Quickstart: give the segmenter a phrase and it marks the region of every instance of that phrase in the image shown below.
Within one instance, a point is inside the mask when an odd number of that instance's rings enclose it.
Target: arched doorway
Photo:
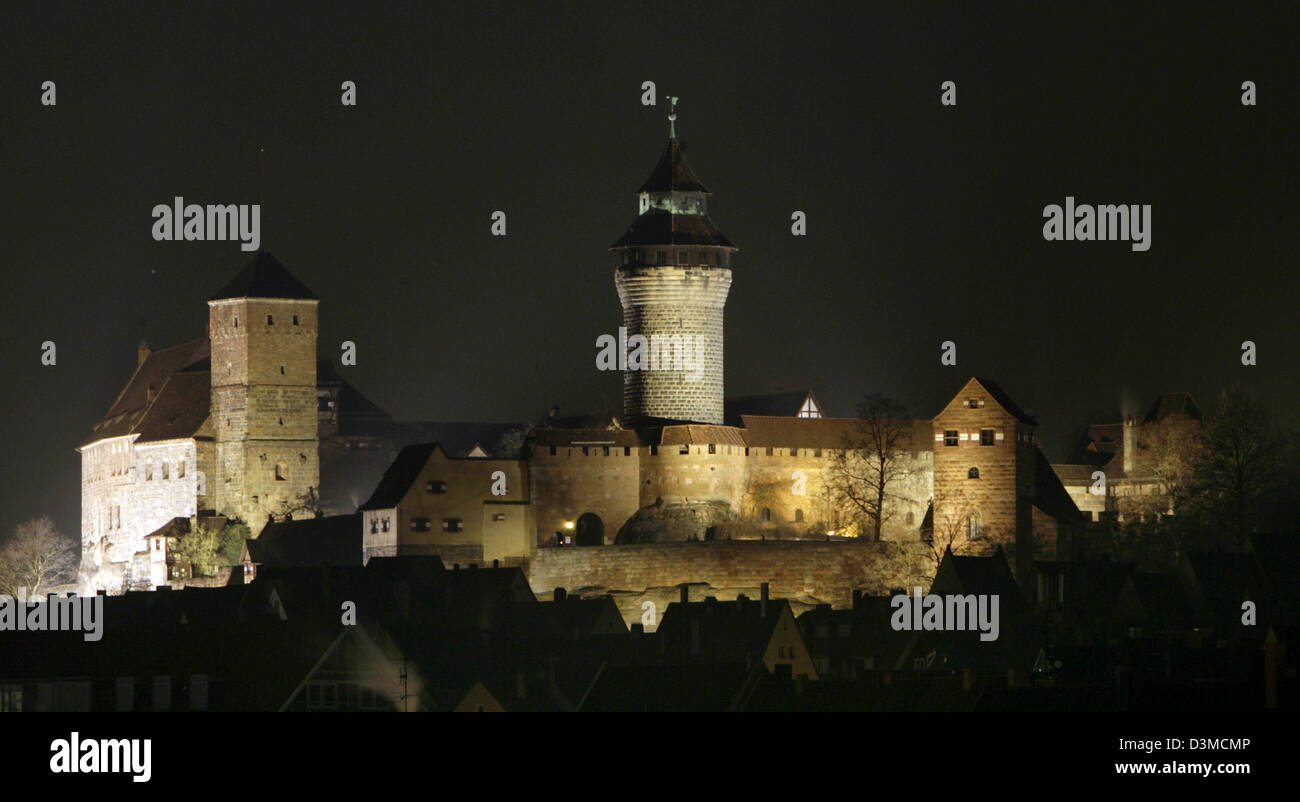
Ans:
[[[599,546],[604,544],[604,531],[603,522],[598,515],[588,512],[579,517],[576,523],[575,545],[580,546]]]

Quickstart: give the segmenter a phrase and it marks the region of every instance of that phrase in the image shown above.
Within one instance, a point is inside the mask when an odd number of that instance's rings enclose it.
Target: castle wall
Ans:
[[[639,502],[641,506],[651,506],[661,499],[665,503],[692,501],[724,501],[737,510],[740,498],[744,495],[747,476],[744,446],[733,444],[714,444],[715,453],[709,454],[709,444],[690,444],[686,445],[662,445],[657,447],[657,454],[652,454],[650,446],[644,449],[639,490]]]
[[[566,533],[565,522],[575,522],[586,512],[600,516],[604,529],[604,543],[612,544],[620,528],[640,507],[639,486],[644,449],[632,446],[610,445],[584,446],[556,446],[554,456],[546,445],[535,448],[529,460],[529,479],[538,541],[545,543],[558,532]]]
[[[628,624],[642,621],[643,601],[654,602],[659,617],[679,595],[678,584],[695,582],[690,599],[698,601],[709,595],[728,601],[742,593],[757,600],[762,582],[769,583],[770,596],[791,599],[800,609],[824,602],[837,607],[850,607],[855,588],[873,594],[886,594],[893,588],[929,584],[922,555],[912,547],[883,542],[718,541],[607,546],[602,548],[540,548],[527,562],[524,569],[534,593],[546,599],[558,586],[578,595],[612,594]]]
[[[176,517],[190,517],[197,513],[197,459],[195,441],[189,438],[138,444],[133,443],[134,436],[105,439],[82,448],[82,556],[78,581],[83,594],[98,588],[121,589],[124,576],[140,573],[133,566],[137,554],[147,550],[146,536]]]

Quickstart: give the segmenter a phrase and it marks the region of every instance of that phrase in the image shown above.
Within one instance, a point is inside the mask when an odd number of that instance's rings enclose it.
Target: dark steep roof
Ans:
[[[1037,421],[1020,407],[996,382],[982,377],[973,377],[994,399],[1005,410],[1022,422],[1036,425]]]
[[[361,516],[356,514],[273,522],[267,524],[256,539],[248,539],[247,544],[250,558],[256,564],[277,567],[296,567],[330,565],[361,565],[363,553]]]
[[[674,214],[663,209],[653,208],[637,217],[627,230],[610,248],[656,245],[693,245],[718,246],[732,248],[736,247],[707,216]]]
[[[87,445],[103,438],[140,434],[149,440],[189,436],[207,419],[209,400],[202,388],[207,386],[207,373],[197,369],[200,363],[207,363],[209,344],[206,337],[151,353],[136,370],[102,419],[93,426],[92,433],[81,445]],[[175,387],[167,387],[174,380],[178,382]],[[150,399],[150,387],[155,397]],[[177,373],[191,369],[182,375]]]
[[[1201,412],[1189,393],[1183,392],[1161,394],[1152,405],[1146,414],[1144,420],[1146,422],[1158,422],[1173,414],[1182,414],[1194,420],[1201,420]]]
[[[385,472],[379,484],[367,502],[360,507],[359,511],[394,508],[405,495],[429,460],[437,443],[425,443],[405,447]]]
[[[287,270],[273,255],[260,250],[253,259],[232,279],[208,300],[219,300],[237,298],[318,299],[316,295]]]
[[[682,144],[675,138],[671,138],[651,174],[637,191],[638,193],[679,191],[708,193],[709,191],[698,178],[684,157]]]
[[[1035,459],[1034,474],[1035,486],[1033,503],[1041,510],[1062,523],[1082,521],[1084,517],[1064,487],[1060,478],[1041,450],[1035,447]]]

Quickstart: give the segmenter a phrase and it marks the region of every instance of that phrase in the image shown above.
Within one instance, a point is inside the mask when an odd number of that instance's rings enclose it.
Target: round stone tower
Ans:
[[[656,167],[638,191],[640,215],[610,250],[619,255],[615,281],[623,312],[624,332],[620,332],[620,347],[627,355],[624,371],[624,415],[629,426],[662,420],[723,424],[724,413],[724,309],[732,279],[730,257],[737,249],[707,216],[708,191],[686,161],[672,124],[669,141]]]

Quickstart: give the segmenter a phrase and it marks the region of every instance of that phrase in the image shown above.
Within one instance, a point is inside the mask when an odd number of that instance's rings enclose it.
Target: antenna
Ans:
[[[680,98],[674,96],[670,98],[671,108],[668,117],[670,124],[670,139],[676,139],[675,128],[675,122],[677,118],[675,107]]]

